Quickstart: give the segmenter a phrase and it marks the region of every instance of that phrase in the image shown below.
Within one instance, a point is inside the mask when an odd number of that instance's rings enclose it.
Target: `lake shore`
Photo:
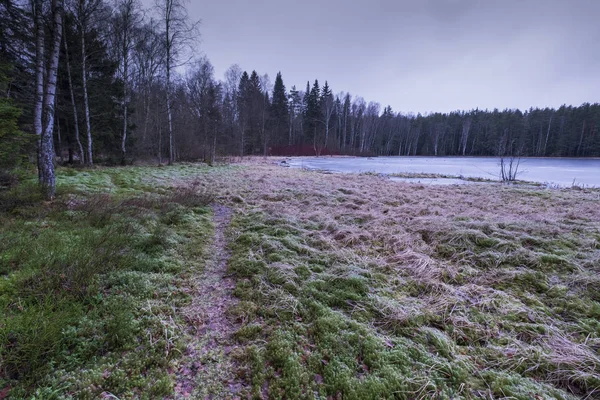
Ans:
[[[501,180],[500,157],[436,157],[414,156],[382,157],[332,157],[301,157],[287,158],[287,165],[298,168],[314,169],[345,173],[378,173],[390,175],[399,174],[450,176],[471,179],[494,180]],[[516,175],[517,180],[552,186],[568,187],[572,186],[587,187],[600,187],[600,158],[548,158],[524,157],[515,159],[518,164]]]

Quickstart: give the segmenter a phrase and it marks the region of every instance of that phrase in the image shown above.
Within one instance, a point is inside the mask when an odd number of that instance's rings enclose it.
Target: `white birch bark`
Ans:
[[[40,146],[39,168],[41,172],[41,185],[47,199],[53,199],[55,195],[54,147],[53,136],[55,99],[58,67],[62,34],[63,9],[61,0],[57,0],[54,4],[53,11],[54,22],[53,31],[53,44],[49,62],[43,108],[46,115],[44,129],[41,137]]]
[[[87,86],[86,46],[85,38],[86,28],[86,22],[87,16],[85,15],[86,11],[84,5],[85,0],[80,0],[79,4],[80,10],[80,16],[81,20],[79,22],[80,26],[82,67],[82,86],[84,101],[84,118],[87,142],[87,157],[86,161],[88,166],[93,166],[93,141],[91,133],[90,113],[89,108],[89,102]]]
[[[68,82],[73,111],[74,119],[75,137],[79,152],[80,162],[82,165],[85,161],[85,156],[83,147],[81,142],[79,129],[78,114],[75,99],[73,85],[72,81],[71,68],[69,58],[69,52],[68,47],[67,38],[65,33],[63,33],[63,39],[66,58],[66,62]]]

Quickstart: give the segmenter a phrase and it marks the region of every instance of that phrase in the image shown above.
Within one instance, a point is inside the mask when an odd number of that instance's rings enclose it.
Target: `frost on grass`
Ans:
[[[508,398],[593,398],[600,394],[598,367],[600,328],[599,286],[600,220],[597,192],[508,187],[504,186],[430,187],[390,182],[375,176],[328,175],[254,164],[218,183],[226,200],[238,210],[230,269],[237,279],[236,294],[241,301],[236,312],[243,324],[239,336],[246,350],[241,358],[246,366],[244,373],[257,397],[270,398]],[[234,195],[245,199],[243,204],[236,201]]]
[[[4,229],[0,243],[1,365],[0,387],[10,385],[12,396],[44,398],[75,393],[82,398],[116,395],[122,398],[159,398],[173,396],[178,384],[174,379],[191,342],[182,310],[190,306],[191,280],[200,278],[212,229],[206,203],[214,200],[233,209],[231,226],[227,231],[231,257],[226,265],[236,300],[224,311],[238,329],[230,334],[240,348],[226,354],[221,347],[202,356],[213,361],[208,373],[217,377],[221,360],[233,368],[231,380],[247,383],[249,394],[256,398],[335,398],[352,399],[383,398],[539,398],[552,399],[597,398],[600,393],[599,363],[600,339],[600,212],[598,192],[587,190],[548,190],[497,185],[450,187],[434,187],[392,182],[373,176],[330,175],[273,167],[254,160],[244,166],[209,168],[191,164],[172,167],[101,168],[89,171],[61,170],[58,202],[41,205],[28,189],[14,192],[20,201],[0,198],[0,220]],[[221,394],[234,391],[221,381],[194,386],[203,395],[217,387]],[[39,251],[31,251],[33,241],[42,246]]]
[[[0,244],[0,389],[1,397],[53,399],[64,398],[163,398],[172,394],[174,383],[170,372],[185,348],[180,311],[188,301],[186,293],[189,259],[201,257],[210,227],[206,206],[211,198],[193,185],[183,189],[172,186],[163,192],[158,181],[154,187],[133,185],[147,179],[146,170],[133,168],[98,169],[87,171],[71,171],[61,177],[57,199],[50,204],[35,198],[35,189],[0,193],[0,224],[2,228]],[[182,166],[170,171],[179,177]],[[194,167],[195,175],[202,169]]]

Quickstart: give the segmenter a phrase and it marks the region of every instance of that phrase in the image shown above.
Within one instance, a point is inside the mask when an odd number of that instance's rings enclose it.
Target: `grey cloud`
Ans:
[[[334,91],[344,91],[392,106],[396,110],[421,112],[476,108],[528,108],[532,106],[558,106],[565,103],[595,102],[600,91],[599,58],[600,25],[596,21],[600,13],[600,2],[589,0],[560,1],[552,0],[504,0],[345,1],[337,0],[274,1],[221,0],[189,3],[190,15],[203,20],[201,48],[213,62],[218,78],[234,62],[244,68],[273,76],[281,69],[287,87],[294,84],[303,89],[308,79],[328,80]]]

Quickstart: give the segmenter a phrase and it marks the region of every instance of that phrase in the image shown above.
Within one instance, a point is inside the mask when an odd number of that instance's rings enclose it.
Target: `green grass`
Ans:
[[[185,342],[178,310],[188,302],[185,277],[192,268],[201,268],[204,248],[212,232],[208,203],[213,200],[208,192],[197,187],[177,188],[169,186],[169,179],[182,179],[207,172],[205,167],[179,166],[171,168],[123,168],[87,170],[58,169],[59,197],[52,203],[42,202],[35,187],[28,182],[0,194],[1,213],[0,270],[0,388],[10,387],[10,398],[68,398],[73,393],[78,398],[97,398],[103,393],[110,393],[121,398],[161,398],[172,393],[173,378],[169,370],[181,355]]]
[[[216,378],[221,365],[234,365],[248,395],[258,399],[474,399],[478,398],[557,399],[593,398],[600,392],[600,269],[600,215],[597,192],[489,185],[434,187],[396,183],[371,175],[335,175],[252,164],[246,166],[211,168],[190,164],[167,167],[100,168],[91,170],[59,169],[58,199],[51,203],[42,201],[30,179],[0,194],[0,389],[11,387],[10,398],[93,398],[111,394],[121,398],[165,398],[173,395],[177,366],[197,361]],[[203,354],[193,361],[183,351],[192,342],[180,311],[189,304],[190,278],[198,279],[213,230],[208,202],[221,202],[234,210],[233,222],[226,232],[230,245],[229,273],[235,278],[237,302],[227,313],[239,326],[227,353],[224,348],[196,349]],[[194,393],[208,395],[215,387],[225,397],[229,382],[198,382]]]
[[[425,314],[416,307],[414,315],[394,315],[395,311],[417,303],[428,288],[394,284],[394,278],[384,273],[375,265],[310,237],[316,228],[298,222],[274,218],[259,213],[255,213],[236,219],[234,226],[238,236],[232,247],[234,253],[230,268],[239,278],[236,294],[243,301],[234,313],[248,322],[238,332],[239,340],[247,346],[243,359],[247,366],[246,377],[252,384],[253,395],[258,398],[265,394],[268,398],[335,398],[354,399],[377,398],[438,398],[443,399],[485,397],[487,392],[495,397],[506,396],[527,400],[537,393],[548,398],[571,399],[567,393],[522,375],[535,359],[527,360],[521,368],[508,372],[501,368],[481,370],[481,363],[486,355],[483,346],[472,350],[471,345],[481,339],[485,324],[493,323],[494,315],[480,315],[481,324],[475,323],[471,331],[449,325],[443,314]],[[508,315],[506,319],[516,318],[511,329],[518,329],[519,316]],[[276,262],[270,262],[274,254],[280,254]],[[479,317],[475,314],[470,317],[475,320]],[[260,246],[262,252],[253,251]]]
[[[239,281],[235,293],[242,301],[231,313],[244,323],[237,335],[246,352],[238,355],[254,397],[301,399],[326,398],[455,399],[462,398],[571,399],[595,395],[600,390],[598,310],[598,224],[594,193],[580,194],[570,191],[544,191],[507,187],[424,188],[390,183],[376,176],[340,176],[268,169],[272,174],[267,185],[262,184],[263,171],[245,178],[255,179],[241,193],[248,204],[240,207],[231,231],[233,256],[229,268]]]

